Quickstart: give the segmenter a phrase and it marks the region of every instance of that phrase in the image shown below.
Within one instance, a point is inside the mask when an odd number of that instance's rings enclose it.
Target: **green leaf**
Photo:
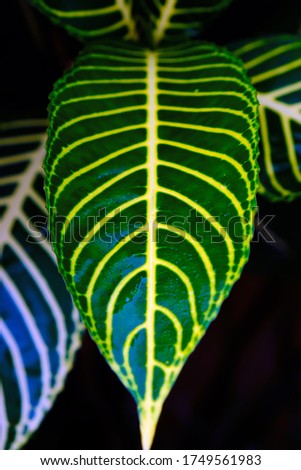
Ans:
[[[134,10],[138,18],[138,22],[142,23],[144,27],[141,33],[148,34],[148,40],[152,45],[156,46],[162,41],[179,41],[179,35],[186,36],[186,40],[190,36],[197,34],[204,29],[205,25],[209,24],[216,15],[230,4],[231,0],[139,0],[134,3]]]
[[[36,6],[54,22],[62,26],[72,35],[83,41],[94,40],[100,37],[106,37],[111,36],[131,40],[137,40],[136,26],[132,16],[132,0],[108,0],[104,1],[86,0],[30,0],[32,4]]]
[[[261,170],[260,175],[261,184],[259,192],[272,201],[290,201],[301,196],[301,36],[281,35],[259,39],[254,41],[245,41],[233,46],[232,50],[243,61],[254,86],[258,92],[258,98],[260,105],[259,112],[261,131],[261,144],[259,161]]]
[[[210,44],[194,42],[154,52],[120,43],[90,45],[79,57],[72,68],[56,85],[51,98],[48,152],[45,164],[47,204],[51,217],[50,225],[60,269],[88,328],[103,355],[137,402],[140,419],[143,447],[150,447],[163,403],[186,360],[204,334],[247,261],[252,230],[252,214],[257,186],[257,100],[240,62],[227,51]]]
[[[47,216],[43,188],[43,176],[42,163],[45,157],[46,119],[27,119],[0,123],[0,163],[1,175],[0,179],[1,203],[1,260],[0,283],[1,312],[0,325],[0,358],[1,370],[0,393],[0,448],[10,448],[15,449],[21,447],[38,427],[63,386],[68,372],[73,363],[75,352],[80,344],[80,334],[82,327],[77,310],[73,306],[71,298],[57,269],[56,261],[47,236]]]

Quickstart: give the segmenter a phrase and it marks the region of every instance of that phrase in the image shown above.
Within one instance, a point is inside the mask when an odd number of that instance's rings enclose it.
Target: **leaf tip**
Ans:
[[[142,450],[149,450],[151,449],[161,411],[162,406],[154,406],[153,405],[145,406],[139,410],[139,415],[140,427]]]

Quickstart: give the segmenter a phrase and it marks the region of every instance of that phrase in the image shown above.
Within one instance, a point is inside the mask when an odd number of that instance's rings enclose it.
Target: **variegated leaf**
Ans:
[[[132,16],[132,0],[63,0],[30,0],[32,4],[36,6],[54,22],[62,26],[71,34],[84,41],[93,40],[98,37],[109,36],[117,37],[136,41],[137,37],[136,26]]]
[[[47,225],[43,187],[43,177],[42,164],[45,154],[45,133],[46,121],[41,119],[8,122],[0,124],[0,144],[1,238],[1,252],[2,262],[0,274],[1,307],[0,328],[0,368],[1,372],[0,395],[0,448],[19,448],[24,444],[32,432],[36,430],[64,383],[66,375],[72,364],[75,352],[79,345],[81,327],[78,313],[73,306],[72,301],[58,272],[55,259],[46,232]]]
[[[261,185],[259,192],[273,201],[289,201],[301,196],[301,36],[279,35],[240,43],[231,47],[237,56],[242,59],[254,85],[257,89],[260,106],[259,112],[261,133],[260,174]]]
[[[247,261],[252,230],[252,214],[257,186],[257,103],[255,94],[239,61],[227,51],[210,44],[192,42],[154,52],[122,43],[91,44],[79,57],[70,71],[56,85],[51,98],[48,150],[45,164],[47,204],[50,215],[50,225],[60,270],[91,334],[106,359],[136,400],[140,418],[143,447],[150,447],[163,403],[186,360],[204,334]]]
[[[144,24],[141,33],[147,35],[149,42],[156,47],[161,41],[178,41],[180,36],[187,39],[200,33],[204,28],[204,26],[211,22],[216,15],[230,4],[231,0],[137,0],[134,4],[134,10],[137,16],[138,22]]]

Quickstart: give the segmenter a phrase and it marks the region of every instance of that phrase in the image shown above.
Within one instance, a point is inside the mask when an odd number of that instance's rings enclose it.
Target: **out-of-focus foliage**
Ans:
[[[136,0],[134,3],[134,12],[138,25],[141,36],[147,38],[147,42],[156,47],[162,42],[166,42],[173,43],[181,38],[185,41],[199,35],[212,21],[216,15],[230,4],[231,0]]]
[[[280,35],[249,41],[244,41],[231,47],[233,51],[243,62],[257,91],[260,104],[259,114],[261,137],[261,149],[259,161],[261,170],[260,175],[261,184],[259,192],[272,201],[290,201],[301,196],[301,36]]]
[[[132,0],[55,0],[30,0],[32,4],[36,6],[53,21],[66,29],[71,34],[84,41],[94,40],[98,38],[109,37],[117,37],[129,40],[136,40],[137,36],[136,25],[132,15]]]
[[[79,347],[81,326],[78,313],[57,270],[56,262],[47,235],[47,216],[44,199],[42,162],[45,155],[46,121],[41,119],[31,119],[0,124],[0,148],[1,236],[1,249],[2,261],[0,277],[1,310],[0,325],[0,368],[1,372],[0,395],[0,417],[1,425],[0,448],[18,448],[24,444],[32,432],[36,430],[55,398],[62,388],[68,371],[72,365],[75,351]]]

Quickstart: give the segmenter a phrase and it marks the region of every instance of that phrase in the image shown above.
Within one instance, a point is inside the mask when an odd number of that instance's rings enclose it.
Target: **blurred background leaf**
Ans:
[[[231,45],[230,49],[242,60],[256,89],[260,105],[259,112],[261,138],[259,163],[261,168],[260,175],[261,184],[259,193],[273,201],[290,201],[301,196],[301,36],[294,35],[279,35],[248,41],[244,41]]]
[[[0,180],[1,208],[1,255],[2,259],[0,279],[1,307],[1,345],[0,352],[1,374],[0,394],[1,448],[20,448],[37,428],[63,386],[66,376],[73,362],[75,352],[80,344],[81,325],[78,314],[65,287],[64,282],[58,272],[55,258],[48,238],[47,217],[43,187],[43,171],[41,165],[45,156],[46,124],[44,119],[17,120],[0,124],[0,163],[1,175]]]
[[[137,25],[139,36],[146,41],[146,43],[156,47],[161,43],[171,44],[176,41],[184,41],[198,36],[210,25],[220,12],[227,8],[232,0],[134,0],[133,10]]]
[[[137,36],[136,25],[132,15],[132,6],[133,0],[103,0],[100,2],[96,0],[66,0],[63,2],[60,0],[30,0],[33,5],[37,7],[55,23],[63,27],[72,35],[83,41],[87,41],[92,40],[109,37],[118,37],[127,40],[136,40]]]

